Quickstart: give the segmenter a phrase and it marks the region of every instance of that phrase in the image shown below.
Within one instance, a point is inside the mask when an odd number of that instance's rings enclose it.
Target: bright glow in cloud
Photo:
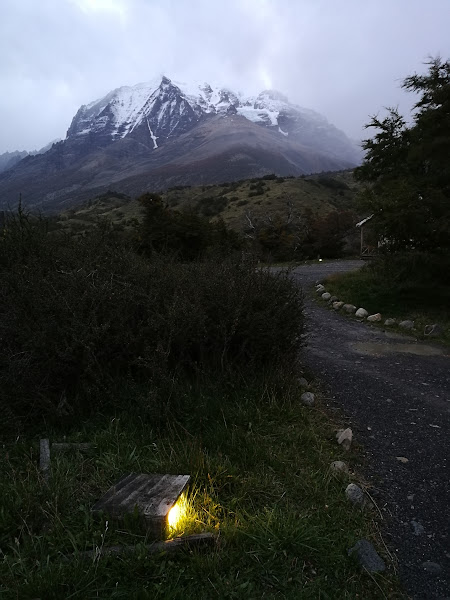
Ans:
[[[259,75],[265,89],[272,89],[273,85],[272,84],[272,80],[270,76],[265,67],[261,66],[259,69]]]
[[[87,14],[105,13],[125,18],[127,12],[125,3],[121,0],[72,0],[70,1]]]

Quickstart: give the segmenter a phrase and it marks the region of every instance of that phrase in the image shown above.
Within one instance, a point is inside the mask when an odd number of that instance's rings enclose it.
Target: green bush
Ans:
[[[408,287],[445,285],[450,286],[450,257],[444,253],[435,252],[413,251],[408,252],[402,252],[381,254],[378,260],[368,266],[372,271],[377,274],[378,278],[387,282],[392,286],[404,286]]]
[[[0,239],[0,403],[4,417],[15,420],[71,416],[113,406],[118,382],[146,382],[155,398],[176,375],[218,370],[223,372],[246,368],[259,369],[293,359],[298,349],[303,324],[301,292],[287,275],[256,270],[252,260],[239,257],[220,261],[207,260],[183,264],[155,253],[149,261],[122,244],[111,230],[99,228],[83,237],[70,237],[59,232],[48,232],[47,222],[19,216],[10,220]]]

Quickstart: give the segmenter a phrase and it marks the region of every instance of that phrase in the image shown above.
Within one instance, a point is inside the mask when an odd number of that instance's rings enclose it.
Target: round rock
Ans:
[[[331,297],[331,294],[327,292],[326,292],[321,295],[323,296],[321,296],[324,301],[328,301]]]
[[[335,303],[334,301],[332,305],[334,310],[340,310],[342,307],[344,303],[341,301],[336,301]]]
[[[361,318],[365,318],[368,316],[368,312],[363,308],[359,308],[355,313],[355,316]]]
[[[365,502],[365,498],[363,490],[359,486],[355,484],[351,483],[347,487],[345,491],[345,495],[350,502],[355,505],[363,506]]]
[[[372,322],[378,322],[382,320],[382,315],[379,313],[375,313],[377,314],[370,315],[367,317],[367,321]]]
[[[414,321],[408,320],[404,320],[399,323],[399,327],[404,328],[402,329],[410,330],[414,328]]]
[[[393,318],[389,318],[385,320],[384,325],[387,326],[392,326],[396,324],[396,320]]]
[[[355,313],[357,307],[351,304],[344,304],[343,306],[343,310],[348,313],[351,314]]]
[[[305,405],[309,406],[313,405],[315,401],[315,397],[313,393],[309,392],[306,392],[301,395],[301,402]]]
[[[335,472],[343,473],[347,473],[348,472],[348,468],[347,464],[343,461],[337,460],[339,461],[333,461],[331,464],[331,470]]]

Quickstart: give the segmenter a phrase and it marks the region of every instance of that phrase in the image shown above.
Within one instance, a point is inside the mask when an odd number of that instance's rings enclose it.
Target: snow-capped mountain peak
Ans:
[[[163,76],[144,83],[117,88],[102,98],[80,108],[75,116],[67,133],[68,139],[89,137],[96,146],[102,146],[131,135],[155,151],[168,140],[188,131],[202,118],[214,115],[238,115],[254,123],[271,129],[282,137],[292,137],[305,146],[316,147],[318,136],[322,141],[321,145],[328,142],[326,152],[341,156],[343,149],[350,159],[357,160],[357,151],[348,151],[351,144],[344,134],[329,124],[323,116],[312,110],[290,103],[286,96],[275,90],[265,90],[255,97],[247,97],[226,87],[214,86],[207,82],[180,82]]]
[[[360,161],[362,151],[339,130],[318,113],[291,103],[286,96],[276,90],[265,90],[256,96],[247,96],[228,87],[205,82],[181,82],[162,76],[147,82],[117,88],[99,99],[80,107],[72,121],[65,140],[57,143],[41,155],[14,158],[14,165],[6,156],[7,172],[0,175],[0,191],[7,203],[20,193],[28,194],[36,202],[54,206],[92,197],[92,190],[115,189],[134,194],[150,189],[163,189],[176,185],[205,184],[260,176],[269,173],[292,175],[353,167]]]
[[[294,111],[310,119],[326,123],[325,119],[312,111],[290,104],[286,96],[274,90],[265,90],[256,97],[245,97],[225,87],[213,86],[208,83],[188,83],[173,81],[163,76],[148,82],[140,83],[132,87],[124,86],[112,91],[103,98],[81,107],[74,118],[67,134],[67,138],[96,134],[103,139],[103,143],[123,138],[132,133],[142,125],[152,140],[154,150],[168,138],[185,131],[196,123],[202,116],[214,114],[237,114],[253,122],[277,130],[281,128],[280,115],[284,118],[284,128],[280,133],[287,136],[285,116]],[[160,143],[156,144],[155,138],[160,138]]]

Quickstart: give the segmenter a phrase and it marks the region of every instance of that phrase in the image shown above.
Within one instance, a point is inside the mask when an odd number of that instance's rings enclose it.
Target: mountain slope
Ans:
[[[0,154],[0,173],[9,169],[13,167],[28,154],[26,151],[15,151],[11,152],[7,152]]]
[[[192,86],[176,84],[164,76],[161,80],[115,90],[101,99],[79,109],[72,121],[65,140],[55,144],[41,156],[29,156],[0,176],[0,195],[3,203],[13,203],[20,191],[26,205],[53,211],[96,195],[111,187],[132,195],[151,189],[164,189],[171,186],[209,183],[260,176],[271,171],[284,176],[353,167],[359,162],[359,151],[349,139],[317,113],[291,104],[279,92],[265,91],[255,98],[246,98],[227,89],[213,88],[207,84]]]

